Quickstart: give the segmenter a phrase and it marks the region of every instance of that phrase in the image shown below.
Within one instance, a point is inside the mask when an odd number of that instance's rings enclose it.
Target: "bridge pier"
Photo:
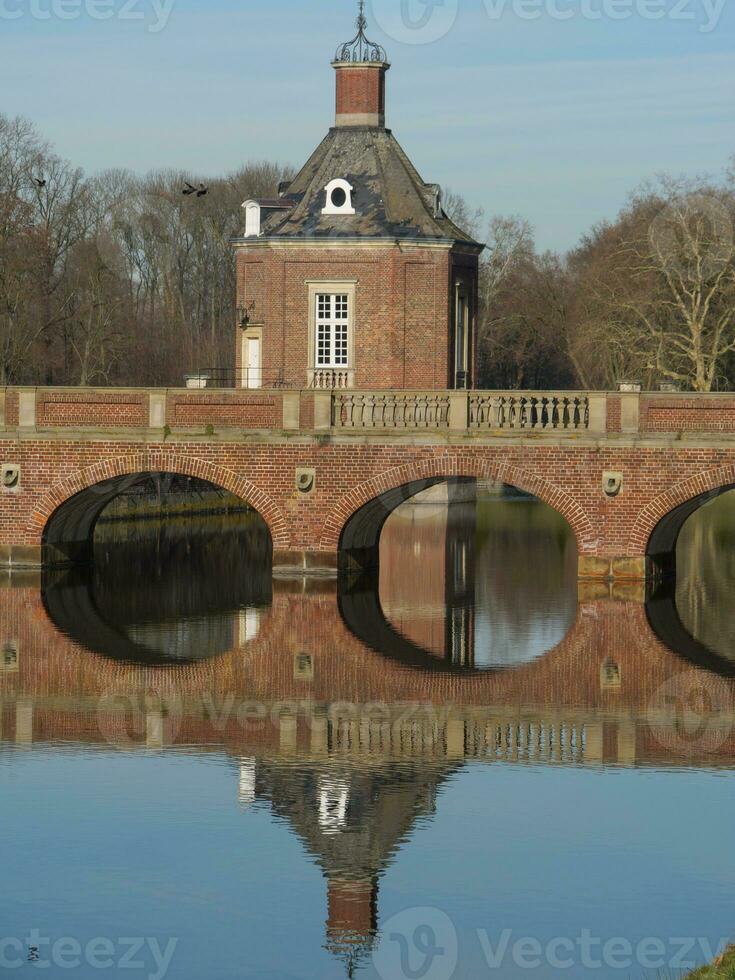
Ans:
[[[652,576],[652,568],[646,556],[626,557],[615,557],[580,554],[578,565],[578,573],[580,580],[624,581],[645,581]]]
[[[5,544],[0,546],[0,566],[11,570],[40,569],[43,565],[42,549],[40,545],[23,545]]]
[[[279,576],[317,574],[330,574],[335,573],[338,567],[338,556],[336,552],[301,550],[274,550],[272,567],[274,575]]]

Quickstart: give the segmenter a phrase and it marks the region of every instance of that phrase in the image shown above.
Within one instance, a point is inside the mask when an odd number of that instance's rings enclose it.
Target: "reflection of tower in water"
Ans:
[[[381,537],[379,592],[384,613],[398,631],[418,646],[445,660],[457,665],[470,666],[474,665],[475,551],[476,521],[476,485],[474,480],[457,480],[431,488],[408,501],[391,514],[384,527]]]
[[[477,525],[477,493],[476,482],[471,480],[448,484],[447,530],[445,550],[447,563],[445,601],[447,613],[447,634],[446,645],[447,657],[455,664],[463,666],[474,666],[475,656],[474,612],[475,608],[475,545]]]
[[[326,758],[300,758],[298,764],[279,758],[242,760],[240,771],[240,800],[254,786],[253,799],[268,801],[273,812],[291,826],[326,877],[326,949],[342,959],[352,971],[373,948],[378,928],[379,879],[391,863],[401,844],[410,837],[417,821],[434,815],[437,787],[463,763],[450,761],[382,758],[378,755],[355,759],[337,756],[336,733],[330,733]]]

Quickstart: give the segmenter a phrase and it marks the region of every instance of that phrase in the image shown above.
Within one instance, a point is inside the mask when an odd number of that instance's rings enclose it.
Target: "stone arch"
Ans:
[[[579,553],[594,553],[596,537],[592,523],[580,505],[569,495],[532,472],[516,465],[508,460],[484,460],[472,455],[443,455],[423,459],[391,469],[357,486],[340,500],[326,519],[321,535],[320,548],[324,550],[336,550],[345,544],[345,532],[350,522],[364,517],[364,526],[360,534],[360,547],[376,548],[382,527],[390,512],[404,501],[422,490],[441,482],[471,478],[498,481],[532,494],[551,507],[567,520],[575,536]]]
[[[209,482],[239,497],[254,508],[269,527],[274,549],[288,549],[290,541],[287,524],[283,515],[271,497],[244,477],[219,465],[198,458],[157,451],[147,451],[106,459],[79,471],[54,485],[39,501],[29,519],[26,530],[29,537],[40,540],[45,547],[53,537],[52,524],[73,500],[77,499],[74,518],[70,523],[74,543],[86,544],[102,511],[130,480],[148,473],[162,472],[192,477]]]
[[[660,494],[643,509],[636,520],[630,538],[630,554],[644,554],[656,560],[665,556],[673,555],[680,532],[687,519],[706,502],[735,488],[735,464],[729,464],[691,477]]]

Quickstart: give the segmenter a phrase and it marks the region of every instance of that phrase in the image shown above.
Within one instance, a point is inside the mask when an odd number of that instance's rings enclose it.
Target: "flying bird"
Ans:
[[[182,192],[183,194],[188,196],[197,193],[197,189],[187,181],[185,181],[185,187]]]
[[[39,188],[42,188],[46,186],[47,182],[46,180],[42,178],[34,177],[34,181]]]

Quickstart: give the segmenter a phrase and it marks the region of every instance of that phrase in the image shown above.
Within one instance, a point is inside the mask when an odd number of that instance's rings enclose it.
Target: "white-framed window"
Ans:
[[[345,368],[349,366],[349,345],[350,299],[349,293],[317,293],[315,299],[316,304],[315,319],[316,328],[315,347],[315,367],[320,368]]]
[[[309,387],[328,388],[337,387],[348,388],[354,385],[355,359],[355,335],[357,311],[357,279],[344,280],[305,280],[308,291],[308,349],[307,382]]]

